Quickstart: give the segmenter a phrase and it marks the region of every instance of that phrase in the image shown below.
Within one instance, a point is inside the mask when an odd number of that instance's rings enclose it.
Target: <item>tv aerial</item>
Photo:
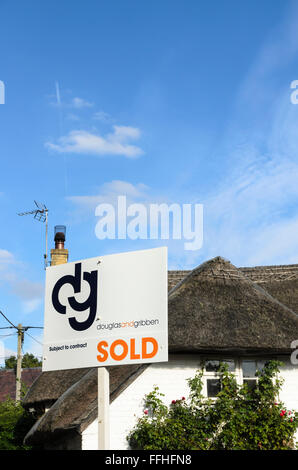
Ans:
[[[19,213],[17,214],[20,216],[30,215],[34,215],[34,219],[43,223],[45,222],[45,246],[45,255],[44,253],[45,268],[47,267],[48,263],[48,258],[47,254],[48,250],[47,248],[48,240],[48,210],[46,206],[42,203],[38,202],[35,199],[34,202],[37,208],[30,211]]]

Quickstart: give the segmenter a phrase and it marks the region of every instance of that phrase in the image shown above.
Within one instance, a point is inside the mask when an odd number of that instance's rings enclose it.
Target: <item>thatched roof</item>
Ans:
[[[291,309],[298,313],[298,264],[291,265],[260,266],[252,267],[242,267],[236,268],[248,278],[265,289],[270,294],[285,305]],[[168,290],[170,291],[189,274],[191,273],[191,270],[172,270],[168,272]]]
[[[298,267],[289,268],[293,280],[287,278],[286,271],[272,266],[267,272],[265,268],[237,268],[221,257],[217,257],[190,271],[173,271],[169,273],[169,352],[209,352],[229,352],[235,354],[261,354],[272,355],[276,353],[287,354],[291,351],[290,347],[291,341],[298,338],[298,315],[281,302],[282,296],[289,304],[298,305],[298,290],[294,292],[295,300],[290,298],[291,288],[290,283],[287,289],[280,287],[285,283],[298,282]],[[81,432],[97,417],[97,368],[45,372],[36,380],[24,399],[24,404],[27,408],[43,403],[57,400],[47,413],[39,420],[27,436],[27,442],[32,443],[55,438],[62,433],[75,429]],[[141,373],[147,365],[109,367],[111,397],[111,401]],[[277,299],[272,296],[275,288]],[[266,285],[266,290],[259,286]]]
[[[83,369],[85,372],[79,380],[74,382],[57,400],[47,413],[42,416],[28,433],[25,440],[30,445],[49,440],[52,441],[69,431],[75,430],[80,433],[97,418],[97,393],[98,387],[97,368],[91,369]],[[137,364],[135,365],[108,367],[110,380],[110,403],[133,381],[143,372],[148,365]],[[61,379],[58,384],[61,388]]]
[[[51,404],[74,384],[77,382],[93,368],[82,368],[80,369],[75,369],[43,372],[33,384],[27,393],[23,401],[25,406],[31,406],[31,404],[36,404],[40,403]]]
[[[168,291],[169,291],[173,288],[183,279],[192,271],[186,270],[170,270],[172,271],[168,271]]]
[[[293,340],[298,337],[298,315],[274,298],[267,292],[249,279],[245,275],[229,262],[218,256],[195,269],[174,288],[169,293],[169,342],[172,351],[178,352],[226,351],[256,352],[260,351],[273,353],[290,351],[290,345]]]
[[[263,266],[247,268],[239,268],[243,274],[259,285],[275,298],[294,311],[298,313],[298,265],[284,265],[280,266]]]

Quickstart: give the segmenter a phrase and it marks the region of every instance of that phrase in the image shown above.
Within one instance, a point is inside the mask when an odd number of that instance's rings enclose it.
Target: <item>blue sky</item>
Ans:
[[[0,204],[2,223],[0,238],[0,309],[15,323],[43,325],[44,253],[44,226],[30,217],[18,217],[17,213],[34,208],[34,199],[45,203],[49,209],[49,248],[53,247],[53,231],[56,224],[67,225],[67,245],[71,261],[106,254],[169,245],[169,268],[189,269],[214,256],[224,256],[237,266],[298,263],[298,183],[297,149],[298,107],[291,102],[291,81],[298,79],[298,2],[283,0],[212,0],[150,0],[26,1],[0,0],[0,78],[5,84],[5,104],[0,106],[0,141],[1,171]],[[118,195],[126,195],[129,201],[147,204],[154,202],[204,204],[204,243],[199,251],[184,251],[183,241],[145,240],[98,240],[95,235],[95,206],[101,202],[115,202]],[[40,354],[40,344],[26,336],[23,350]],[[7,354],[16,349],[16,336],[3,338]],[[41,342],[40,331],[30,330],[30,334]],[[3,318],[0,326],[7,326]]]

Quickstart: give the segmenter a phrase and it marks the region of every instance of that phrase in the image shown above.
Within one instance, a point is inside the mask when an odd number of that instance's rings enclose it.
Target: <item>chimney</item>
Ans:
[[[57,225],[54,229],[55,236],[54,237],[55,245],[55,249],[51,249],[51,266],[53,266],[63,264],[68,262],[68,250],[64,248],[66,229],[66,227],[61,225]]]

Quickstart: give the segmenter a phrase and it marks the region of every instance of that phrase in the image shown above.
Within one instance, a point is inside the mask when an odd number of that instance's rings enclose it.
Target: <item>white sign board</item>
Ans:
[[[167,281],[167,248],[161,248],[97,257],[50,267],[46,271],[45,313],[44,328],[43,371],[140,363],[164,362],[168,360]]]

